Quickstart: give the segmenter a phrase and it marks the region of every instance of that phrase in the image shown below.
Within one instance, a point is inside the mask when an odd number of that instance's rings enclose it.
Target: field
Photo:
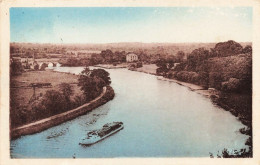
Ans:
[[[19,76],[13,76],[11,79],[11,86],[10,90],[11,100],[11,111],[15,111],[23,109],[30,110],[31,110],[29,104],[28,104],[30,100],[33,95],[33,88],[27,86],[33,83],[51,83],[53,87],[43,88],[36,88],[36,96],[44,95],[45,94],[47,90],[59,90],[59,84],[64,83],[68,83],[72,86],[73,90],[73,93],[72,98],[82,93],[80,89],[77,85],[77,81],[78,77],[79,76],[75,75],[64,73],[55,72],[49,70],[45,71],[34,71],[26,72]]]

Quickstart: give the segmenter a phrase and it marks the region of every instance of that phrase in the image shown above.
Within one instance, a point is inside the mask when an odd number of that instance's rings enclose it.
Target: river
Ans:
[[[187,87],[181,86],[173,82],[158,80],[156,76],[138,72],[130,71],[126,69],[108,69],[112,81],[111,85],[115,92],[115,98],[104,105],[88,113],[73,120],[69,121],[36,134],[24,136],[12,141],[10,145],[11,157],[16,158],[71,158],[74,156],[77,158],[93,158],[116,157],[209,157],[209,152],[216,154],[226,148],[230,150],[235,149],[248,148],[244,144],[248,136],[241,134],[238,130],[245,126],[235,117],[231,113],[213,105],[209,99],[195,92],[189,90]],[[78,144],[80,139],[88,130],[97,129],[103,126],[104,124],[113,121],[122,121],[124,124],[124,129],[100,142],[88,147],[84,147]],[[83,68],[81,67],[62,67],[54,69],[57,71],[68,72],[78,74]]]

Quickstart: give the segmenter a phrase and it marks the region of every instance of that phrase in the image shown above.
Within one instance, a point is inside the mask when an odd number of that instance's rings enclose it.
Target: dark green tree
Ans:
[[[11,76],[14,76],[22,74],[22,73],[24,70],[21,62],[17,61],[15,61],[13,60],[10,65],[10,72]]]
[[[104,86],[106,85],[110,85],[111,83],[110,76],[109,78],[109,73],[103,69],[94,69],[93,71],[92,69],[90,76],[93,77],[98,77],[102,79],[105,83]]]
[[[82,72],[78,80],[78,86],[80,86],[85,96],[86,101],[88,101],[92,100],[98,96],[102,91],[103,87],[110,84],[111,83],[109,75],[109,73],[102,69],[98,69],[90,70],[87,66]]]
[[[59,88],[65,98],[67,102],[69,107],[67,108],[72,108],[70,107],[71,105],[71,99],[70,98],[73,93],[73,90],[71,85],[67,83],[63,83],[59,85]]]
[[[41,100],[41,104],[45,106],[45,110],[51,114],[51,115],[60,113],[65,111],[66,110],[67,110],[68,105],[66,100],[62,93],[59,92],[55,90],[48,90],[45,94],[42,101]]]

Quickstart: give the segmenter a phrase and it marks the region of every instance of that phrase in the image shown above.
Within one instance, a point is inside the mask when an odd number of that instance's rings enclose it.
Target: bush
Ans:
[[[176,73],[175,72],[175,77],[176,79],[181,81],[193,83],[198,84],[199,82],[199,74],[195,72],[181,71]]]
[[[252,47],[249,45],[247,45],[243,50],[243,51],[241,52],[246,53],[252,54]]]
[[[22,74],[23,70],[24,72],[22,65],[22,63],[17,61],[12,61],[14,62],[11,62],[10,68],[10,72],[11,76],[14,76]]]
[[[44,105],[45,109],[46,110],[50,112],[50,114],[57,114],[69,109],[67,100],[66,99],[63,94],[58,91],[54,90],[48,90],[43,97],[41,104]]]
[[[86,103],[87,102],[85,96],[84,98],[84,94],[83,96],[81,95],[77,95],[77,97],[76,95],[72,104],[74,108],[78,107]]]
[[[221,90],[223,91],[230,92],[238,92],[240,89],[240,80],[235,78],[230,78],[229,81],[224,82],[223,81],[222,86]]]
[[[136,65],[137,68],[139,68],[143,66],[142,62],[137,62]]]
[[[218,89],[219,90],[221,89],[222,85],[222,73],[220,72],[210,72],[209,75],[209,81],[208,79],[209,83],[209,87]]]

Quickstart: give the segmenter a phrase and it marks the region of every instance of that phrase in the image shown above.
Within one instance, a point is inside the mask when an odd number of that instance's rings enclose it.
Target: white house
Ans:
[[[131,62],[138,61],[138,56],[136,54],[132,53],[126,55],[126,60],[127,62]]]

